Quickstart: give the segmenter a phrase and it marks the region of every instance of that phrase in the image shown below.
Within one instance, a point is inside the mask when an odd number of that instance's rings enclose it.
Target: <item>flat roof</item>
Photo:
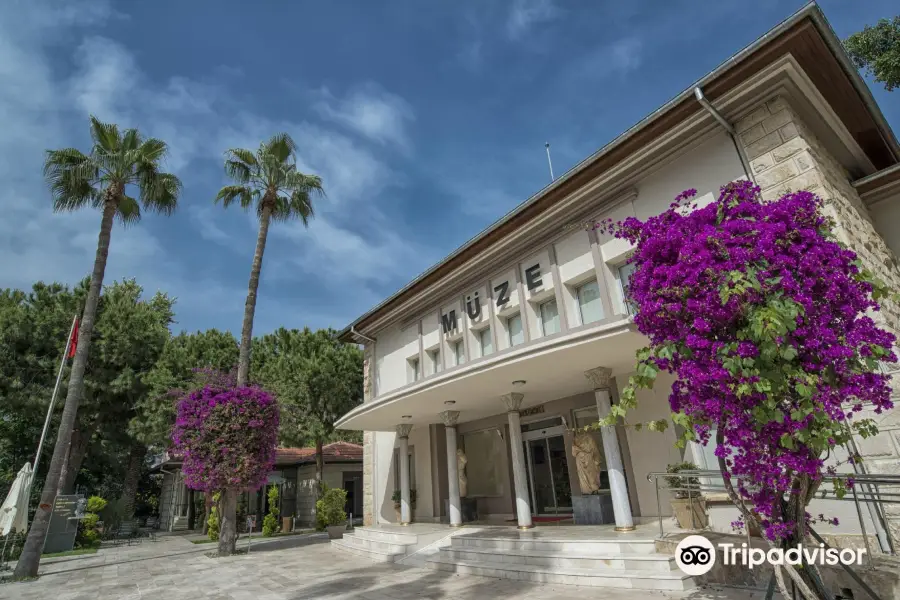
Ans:
[[[662,134],[702,109],[693,96],[694,87],[701,87],[709,101],[715,100],[785,54],[790,53],[798,61],[877,169],[885,169],[900,162],[900,145],[862,78],[847,56],[840,41],[815,1],[805,6],[610,142],[582,161],[461,246],[392,295],[355,320],[340,333],[339,340],[359,342],[354,335],[408,297],[440,280],[443,276],[598,176],[654,138]]]

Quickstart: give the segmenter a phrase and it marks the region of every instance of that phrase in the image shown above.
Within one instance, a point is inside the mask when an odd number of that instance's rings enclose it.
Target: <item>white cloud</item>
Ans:
[[[558,18],[562,12],[560,8],[556,6],[553,0],[513,0],[506,24],[506,30],[509,37],[515,40],[522,39],[533,27]]]
[[[413,110],[402,98],[369,83],[340,98],[321,92],[311,109],[336,126],[270,119],[237,102],[225,86],[242,74],[225,66],[213,70],[214,81],[183,78],[150,79],[135,56],[119,42],[89,34],[101,30],[117,16],[103,2],[28,2],[19,23],[0,21],[0,163],[0,176],[5,182],[0,191],[0,257],[0,287],[28,287],[37,280],[74,283],[89,273],[96,249],[99,214],[91,210],[55,215],[40,171],[45,149],[67,146],[87,147],[87,114],[164,139],[171,149],[166,167],[181,176],[187,187],[174,218],[147,216],[137,226],[114,229],[106,281],[135,276],[150,294],[160,288],[178,298],[178,315],[200,315],[220,327],[238,328],[246,289],[245,277],[257,232],[256,217],[213,205],[216,188],[225,181],[220,167],[224,148],[254,148],[279,130],[289,132],[298,143],[299,168],[323,176],[327,197],[318,201],[316,217],[306,231],[299,223],[274,225],[267,250],[264,280],[279,283],[260,292],[271,315],[260,314],[256,330],[261,333],[279,325],[340,325],[382,298],[378,288],[405,281],[429,264],[432,252],[406,239],[402,225],[389,220],[373,202],[379,194],[404,182],[379,152],[337,126],[383,145],[408,149]],[[176,219],[193,227],[197,240],[189,251],[196,254],[227,246],[231,251],[199,271],[192,270],[162,233]],[[309,285],[329,291],[352,280],[357,293],[321,302],[319,309],[303,310],[289,301]],[[49,40],[67,49],[74,68],[61,72],[49,57]],[[343,225],[353,219],[367,223],[366,234],[355,233]]]
[[[320,91],[320,100],[315,105],[315,109],[323,118],[340,124],[365,137],[384,145],[393,144],[406,148],[410,145],[406,129],[407,124],[415,119],[412,108],[403,98],[385,91],[375,84],[368,84],[353,91],[343,98],[337,98],[327,88]]]

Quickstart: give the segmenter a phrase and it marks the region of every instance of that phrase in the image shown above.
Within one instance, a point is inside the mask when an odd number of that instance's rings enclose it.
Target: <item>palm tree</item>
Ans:
[[[88,156],[74,148],[47,151],[43,174],[52,192],[55,212],[74,211],[87,206],[101,210],[102,216],[95,260],[78,334],[78,342],[69,378],[66,399],[57,438],[38,507],[14,574],[15,579],[36,577],[54,500],[60,483],[65,480],[64,466],[84,385],[84,375],[108,254],[113,221],[117,217],[126,225],[138,222],[142,209],[169,215],[175,210],[182,183],[174,175],[159,171],[167,152],[167,144],[159,139],[141,137],[137,129],[128,129],[121,133],[116,125],[104,123],[91,115],[90,125],[93,144]],[[126,192],[133,187],[137,188],[140,202]]]
[[[313,215],[312,197],[324,195],[321,178],[315,175],[307,175],[297,170],[294,140],[287,134],[279,133],[260,145],[256,153],[246,149],[231,149],[226,152],[225,172],[237,184],[224,186],[214,200],[226,208],[236,201],[246,210],[255,207],[260,222],[257,242],[251,269],[241,334],[236,386],[247,385],[249,374],[252,332],[260,273],[270,222],[299,219],[305,227]],[[237,532],[235,518],[237,489],[222,490],[218,512],[220,520],[219,556],[229,555],[234,552]]]
[[[223,187],[215,198],[226,208],[237,200],[245,210],[255,206],[260,222],[257,242],[251,270],[241,336],[238,369],[236,382],[238,386],[246,385],[249,374],[251,339],[259,279],[270,221],[286,221],[298,218],[306,227],[313,214],[312,196],[323,194],[321,177],[300,173],[296,168],[295,143],[288,134],[280,133],[260,145],[256,153],[243,149],[231,149],[226,152],[225,171],[237,184]]]

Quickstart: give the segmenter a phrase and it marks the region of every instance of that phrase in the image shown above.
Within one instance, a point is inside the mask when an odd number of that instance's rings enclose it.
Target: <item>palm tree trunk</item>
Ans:
[[[80,471],[81,466],[88,452],[93,435],[96,428],[96,423],[89,425],[80,424],[73,432],[68,455],[68,459],[65,464],[64,475],[60,479],[60,489],[63,494],[73,494],[75,482]]]
[[[122,520],[129,521],[134,516],[135,500],[145,457],[148,449],[142,444],[133,445],[129,454],[129,461],[124,482],[123,489]]]
[[[235,551],[237,533],[236,510],[238,491],[234,488],[226,488],[220,495],[218,510],[219,520],[219,531],[218,556],[231,556]]]
[[[107,188],[98,240],[98,245],[91,280],[79,329],[78,342],[68,383],[67,394],[53,453],[37,509],[25,543],[14,573],[14,579],[36,577],[53,506],[62,474],[63,464],[66,460],[84,385],[84,375],[87,364],[92,334],[107,261],[112,227],[116,209],[113,192]]]
[[[249,377],[252,330],[255,311],[260,274],[270,220],[271,209],[265,204],[260,219],[260,224],[257,243],[253,260],[247,295],[241,336],[236,386],[240,387],[246,385]]]

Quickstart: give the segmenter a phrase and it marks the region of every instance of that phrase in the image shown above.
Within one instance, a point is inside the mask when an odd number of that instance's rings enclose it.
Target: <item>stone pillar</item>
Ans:
[[[460,411],[445,411],[439,414],[446,430],[447,467],[448,475],[449,522],[451,527],[459,527],[462,523],[457,457],[457,431],[456,426]]]
[[[374,480],[375,448],[375,432],[366,430],[363,434],[363,522],[366,527],[375,524],[375,484]],[[369,402],[374,398],[375,361],[374,343],[369,343],[364,346],[363,357],[363,373],[364,381],[363,385],[364,397],[364,402]]]
[[[409,442],[408,437],[412,428],[411,424],[396,425],[397,434],[399,438],[399,457],[401,504],[401,525],[406,526],[410,524],[411,520],[410,484],[409,461],[408,457],[409,453]]]
[[[622,458],[617,438],[615,426],[603,426],[601,430],[606,466],[609,477],[615,522],[617,531],[633,531],[635,528],[630,506]],[[611,369],[603,367],[599,367],[585,372],[585,376],[590,380],[594,388],[599,418],[602,419],[609,414],[611,407],[611,396],[610,391]]]
[[[527,475],[523,447],[519,410],[524,396],[520,393],[510,393],[501,397],[506,406],[510,433],[510,445],[515,494],[516,511],[519,529],[529,529],[533,527],[530,504],[528,496]]]

